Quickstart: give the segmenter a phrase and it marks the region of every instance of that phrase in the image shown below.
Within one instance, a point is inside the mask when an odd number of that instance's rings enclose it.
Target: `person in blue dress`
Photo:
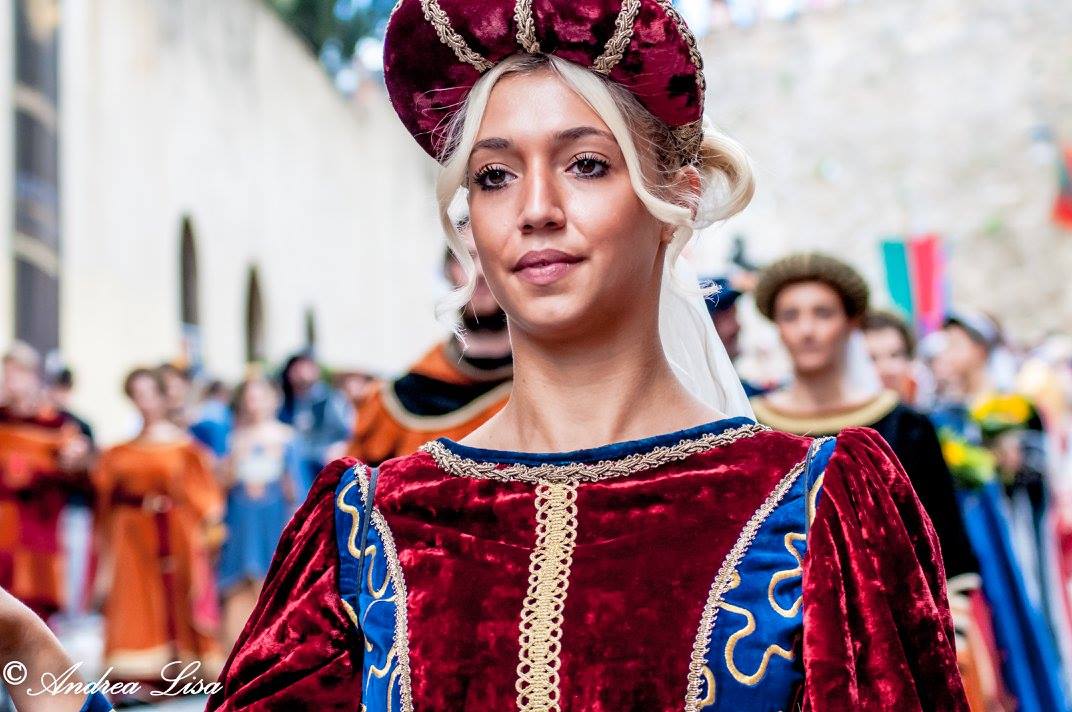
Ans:
[[[219,566],[219,583],[224,605],[224,636],[233,643],[253,608],[282,531],[305,494],[300,475],[302,465],[295,431],[275,418],[279,400],[275,387],[263,377],[253,377],[240,384],[235,393],[235,427],[230,440],[230,453],[222,468],[225,484],[229,487],[225,520],[228,534],[221,551]]]

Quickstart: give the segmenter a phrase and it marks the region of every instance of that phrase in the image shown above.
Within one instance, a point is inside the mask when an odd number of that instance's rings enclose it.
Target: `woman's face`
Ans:
[[[945,337],[944,348],[939,355],[943,369],[953,377],[963,379],[977,370],[984,367],[988,358],[986,349],[981,345],[963,328],[956,324],[951,324],[943,330]]]
[[[270,384],[262,380],[249,381],[245,387],[240,405],[242,411],[248,420],[252,422],[260,422],[273,416],[278,406],[275,392]]]
[[[134,405],[145,420],[154,420],[164,417],[167,411],[167,401],[159,383],[149,375],[142,375],[132,380],[129,387],[129,395]]]
[[[507,76],[494,86],[468,164],[470,220],[487,283],[509,318],[512,330],[550,339],[572,339],[620,322],[623,310],[642,308],[656,312],[664,242],[671,232],[649,214],[633,191],[621,150],[606,124],[581,98],[549,71]]]
[[[785,286],[777,295],[774,306],[774,320],[782,340],[790,355],[796,372],[800,374],[820,373],[843,364],[848,339],[854,326],[853,321],[848,318],[839,294],[832,287],[820,282],[801,282]]]
[[[884,386],[889,389],[903,392],[911,377],[912,363],[908,347],[900,331],[892,327],[868,329],[865,333],[868,351]]]

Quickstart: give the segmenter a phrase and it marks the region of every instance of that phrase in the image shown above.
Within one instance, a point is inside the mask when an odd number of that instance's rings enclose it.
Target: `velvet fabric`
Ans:
[[[435,158],[442,158],[447,120],[457,110],[483,72],[458,58],[454,50],[442,41],[433,23],[426,17],[421,0],[402,0],[392,15],[386,31],[384,55],[385,81],[394,107],[402,121],[424,149]],[[678,127],[701,119],[703,108],[702,81],[696,81],[701,70],[690,56],[691,32],[671,10],[670,0],[640,0],[629,44],[608,77],[629,89],[650,112],[670,126]],[[588,68],[602,55],[615,32],[616,21],[622,9],[621,0],[531,0],[535,36],[541,52],[557,56]],[[492,65],[525,49],[519,45],[514,0],[437,0],[451,28],[470,49]]]
[[[343,710],[355,712],[361,709],[361,675],[363,640],[344,610],[338,591],[338,555],[334,532],[334,491],[342,473],[355,462],[350,458],[329,464],[318,476],[304,505],[294,515],[282,536],[257,605],[234,646],[220,678],[222,690],[210,697],[206,710]]]
[[[806,455],[808,441],[771,432],[704,452],[656,469],[579,487],[577,540],[573,553],[563,631],[560,675],[562,709],[577,712],[679,711],[684,703],[689,657],[709,588],[739,532],[781,478]],[[409,639],[414,705],[421,710],[516,710],[516,670],[519,653],[518,623],[528,584],[530,558],[536,524],[532,484],[481,480],[444,474],[424,452],[382,465],[376,503],[392,530],[408,588]],[[638,442],[558,455],[551,462],[594,462],[651,450],[652,442]],[[545,457],[503,453],[501,458],[535,464],[549,462]],[[454,446],[454,452],[494,461],[495,453]],[[700,432],[683,431],[668,441],[692,437]]]
[[[778,482],[805,458],[811,440],[774,432],[763,432],[650,469],[577,487],[578,527],[564,612],[560,675],[561,709],[565,712],[657,712],[683,709],[690,655],[709,590],[727,553]],[[936,536],[906,476],[874,431],[852,429],[840,436],[827,467],[803,565],[803,708],[814,712],[967,710],[955,657]],[[369,537],[379,549],[395,549],[403,576],[408,670],[415,711],[516,710],[519,618],[525,597],[536,526],[533,484],[448,474],[426,452],[420,452],[382,465],[374,498],[390,541]],[[340,592],[336,490],[351,459],[327,468],[284,535],[261,599],[223,673],[224,691],[212,697],[208,709],[319,709],[380,710],[381,701],[361,697],[362,679],[373,671],[362,655],[367,643],[346,614]],[[540,455],[483,450],[444,443],[454,454],[493,463],[558,464],[616,459],[743,424],[731,419],[674,434],[571,453]],[[785,689],[758,684],[745,691],[749,710],[794,709]],[[725,641],[724,625],[739,630],[741,620],[721,611],[712,640]],[[387,660],[400,641],[383,635],[372,647]],[[727,598],[734,606],[756,606],[767,587],[759,586],[749,600]],[[743,707],[728,696],[703,709],[738,710]],[[357,619],[380,615],[378,606],[362,601]],[[751,572],[749,560],[764,547],[762,530],[740,572]],[[782,606],[790,606],[794,590],[781,587],[775,592]],[[376,557],[372,587],[380,585],[385,560]],[[798,510],[801,488],[784,500]]]
[[[892,712],[928,710],[955,712],[968,709],[958,669],[937,537],[907,477],[886,442],[872,430],[852,428],[841,433],[826,473],[817,517],[810,531],[804,570],[804,618],[805,712],[888,710]]]

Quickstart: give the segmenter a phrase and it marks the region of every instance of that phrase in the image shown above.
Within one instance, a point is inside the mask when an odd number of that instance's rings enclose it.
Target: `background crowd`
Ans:
[[[17,342],[5,353],[0,387],[0,502],[4,524],[0,547],[0,583],[58,629],[98,609],[103,613],[103,663],[117,678],[159,685],[159,671],[170,660],[198,660],[213,678],[254,606],[281,532],[326,462],[349,453],[375,465],[437,436],[461,437],[496,411],[509,393],[510,359],[506,323],[481,277],[474,297],[459,316],[469,340],[453,335],[390,380],[350,371],[331,375],[311,352],[299,352],[275,369],[252,365],[241,383],[225,384],[171,363],[134,369],[120,385],[137,413],[124,443],[103,449],[94,444],[92,426],[68,409],[75,376],[67,369],[45,369],[33,348]],[[975,709],[1067,709],[1072,633],[1072,337],[1055,334],[1033,345],[1011,343],[992,315],[951,310],[937,328],[924,333],[898,312],[874,309],[868,283],[853,267],[827,254],[805,253],[784,257],[764,269],[740,268],[706,286],[708,311],[733,360],[742,362],[743,322],[737,310],[749,301],[772,323],[784,348],[778,376],[743,379],[759,421],[788,432],[822,436],[860,425],[877,429],[901,460],[933,522],[943,552],[963,671]]]

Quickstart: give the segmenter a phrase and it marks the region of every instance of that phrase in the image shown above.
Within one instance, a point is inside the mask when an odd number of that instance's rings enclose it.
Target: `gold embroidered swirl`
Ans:
[[[535,466],[516,464],[503,466],[493,462],[480,461],[462,457],[452,452],[439,441],[432,441],[421,446],[420,450],[428,453],[442,470],[453,476],[505,481],[519,481],[533,484],[595,482],[628,475],[658,467],[716,447],[725,446],[744,438],[748,438],[771,429],[760,424],[749,424],[719,433],[709,433],[695,438],[685,439],[674,445],[656,447],[641,453],[635,453],[621,458],[590,463],[546,464]]]
[[[790,608],[786,609],[779,604],[775,596],[776,588],[780,582],[803,576],[803,559],[793,542],[806,542],[806,536],[802,533],[790,532],[785,534],[783,542],[786,549],[798,563],[794,568],[778,571],[772,575],[768,588],[768,601],[773,610],[783,617],[792,618],[799,612],[802,604],[802,595],[798,596]]]
[[[746,621],[745,626],[735,632],[728,638],[724,653],[727,669],[737,682],[749,686],[754,686],[762,680],[766,673],[771,658],[776,655],[787,660],[793,660],[795,656],[793,652],[775,644],[769,645],[764,651],[761,662],[757,670],[750,674],[742,672],[736,664],[734,655],[737,644],[742,640],[752,635],[757,630],[755,617],[748,609],[736,606],[723,601],[718,605],[722,609],[743,616]],[[734,570],[732,581],[726,592],[738,587],[741,582],[740,574]]]
[[[805,468],[808,460],[804,460],[793,467],[775,487],[742,529],[737,540],[723,562],[710,589],[695,639],[688,672],[685,705],[685,712],[697,712],[700,708],[700,690],[703,670],[709,650],[711,634],[725,594],[730,588],[738,566],[754,540],[761,526],[781,501]]]
[[[530,558],[528,592],[523,604],[520,626],[520,648],[516,687],[518,712],[557,712],[560,708],[559,676],[562,629],[566,596],[577,529],[576,484],[542,483],[536,487],[536,541]]]

